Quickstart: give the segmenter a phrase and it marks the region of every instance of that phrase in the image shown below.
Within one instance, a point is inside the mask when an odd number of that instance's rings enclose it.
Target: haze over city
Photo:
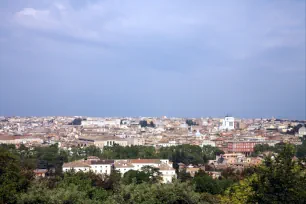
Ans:
[[[272,118],[305,119],[305,0],[277,1],[232,1],[119,1],[110,0],[64,1],[34,0],[22,1],[6,0],[0,2],[0,115],[11,116],[83,115],[88,116],[141,116],[216,117],[222,117],[228,114],[242,118]]]

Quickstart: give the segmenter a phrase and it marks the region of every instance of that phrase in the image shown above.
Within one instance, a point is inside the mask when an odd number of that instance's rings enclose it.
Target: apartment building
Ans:
[[[77,172],[80,171],[87,172],[92,171],[92,172],[101,174],[110,175],[111,171],[113,168],[113,166],[114,160],[102,160],[94,158],[95,159],[84,160],[80,160],[67,163],[64,163],[63,166],[63,172],[66,172],[73,169],[74,170]]]
[[[135,170],[142,171],[142,167],[149,166],[158,168],[161,173],[162,183],[168,183],[173,181],[173,178],[176,178],[175,170],[172,166],[172,162],[167,159],[146,159],[114,160],[100,160],[95,158],[91,158],[87,160],[80,160],[63,164],[63,173],[73,169],[77,172],[80,171],[87,172],[91,171],[98,174],[104,174],[109,175],[112,169],[118,170],[122,176],[130,170]]]

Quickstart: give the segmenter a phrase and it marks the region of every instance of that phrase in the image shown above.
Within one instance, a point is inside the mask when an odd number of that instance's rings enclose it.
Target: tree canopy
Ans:
[[[227,196],[224,200],[225,203],[306,203],[306,192],[305,188],[306,184],[306,174],[305,167],[303,164],[293,160],[295,150],[292,145],[284,145],[278,155],[268,156],[262,165],[257,168],[256,173],[240,182],[239,184],[236,184],[227,190]]]

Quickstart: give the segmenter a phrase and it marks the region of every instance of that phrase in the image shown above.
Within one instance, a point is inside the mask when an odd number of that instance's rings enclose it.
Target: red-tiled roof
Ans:
[[[74,162],[65,163],[64,162],[63,167],[69,168],[84,167],[90,167],[89,165],[82,161],[72,161]]]
[[[160,163],[160,160],[158,159],[131,159],[130,162],[133,163],[146,163],[144,164],[151,163],[156,163],[156,164]]]

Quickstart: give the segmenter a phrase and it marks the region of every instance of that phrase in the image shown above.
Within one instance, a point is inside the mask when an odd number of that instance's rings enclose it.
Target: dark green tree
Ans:
[[[148,125],[147,121],[145,120],[141,120],[139,123],[141,127],[147,127]]]
[[[227,194],[228,196],[226,202],[243,203],[306,203],[306,193],[305,189],[306,183],[306,173],[305,168],[302,164],[297,162],[293,159],[295,152],[294,146],[288,144],[282,146],[282,149],[278,155],[272,157],[270,156],[265,159],[264,164],[260,166],[252,176],[239,183],[239,185],[235,185],[228,190]]]
[[[193,180],[192,179],[192,178],[189,172],[188,174],[186,171],[186,169],[182,169],[182,170],[178,172],[177,177],[177,179],[181,181],[181,182],[185,182]]]
[[[149,179],[149,183],[157,183],[162,180],[161,176],[161,173],[158,168],[150,166],[145,166],[141,168],[141,170]]]
[[[20,167],[18,158],[6,149],[2,147],[0,147],[0,203],[12,203],[16,202],[16,197],[18,193],[25,191],[28,187],[30,183],[30,180],[33,176],[33,172],[26,169],[21,169]]]
[[[144,171],[131,170],[125,173],[123,178],[122,180],[124,184],[130,184],[134,183],[138,184],[146,182],[149,182],[150,180],[150,175],[144,172]]]

